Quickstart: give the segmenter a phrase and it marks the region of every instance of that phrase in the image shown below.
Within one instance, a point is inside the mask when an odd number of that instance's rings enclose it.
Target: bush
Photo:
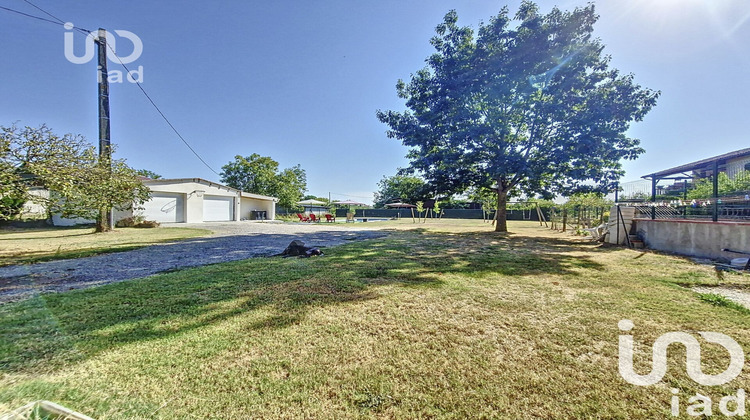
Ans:
[[[115,227],[132,227],[137,223],[134,217],[127,217],[116,222]]]
[[[139,228],[155,228],[161,225],[159,223],[155,221],[144,221],[134,225],[134,227]]]
[[[160,225],[157,221],[146,221],[143,217],[139,216],[135,216],[133,217],[128,217],[120,220],[116,223],[116,227],[125,227],[148,228],[154,228]]]
[[[26,198],[9,195],[0,198],[0,220],[12,220],[17,219],[20,215],[23,209],[26,200]]]

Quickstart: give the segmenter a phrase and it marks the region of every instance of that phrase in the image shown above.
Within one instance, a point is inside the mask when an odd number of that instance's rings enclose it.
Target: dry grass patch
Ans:
[[[619,248],[605,247],[526,223],[511,223],[512,234],[498,235],[480,221],[429,221],[416,229],[403,221],[392,225],[393,233],[386,238],[326,249],[326,257],[307,259],[264,258],[214,265],[0,306],[0,411],[33,399],[51,399],[97,418],[663,418],[669,416],[670,387],[680,388],[684,403],[697,392],[717,398],[739,388],[750,389],[750,379],[745,373],[725,387],[700,388],[685,375],[684,356],[678,349],[670,353],[670,368],[662,383],[647,388],[626,384],[617,373],[618,320],[634,320],[638,356],[635,365],[643,372],[650,361],[650,342],[667,331],[714,331],[727,333],[750,350],[750,324],[745,313],[701,301],[696,294],[680,286],[688,276],[693,283],[717,283],[716,273],[679,258]],[[728,361],[721,351],[706,345],[702,363],[706,372],[721,371]],[[746,283],[746,277],[732,275],[731,282]]]
[[[119,228],[111,232],[103,233],[95,233],[93,228],[74,228],[20,229],[0,229],[0,266],[6,265],[31,263],[56,259],[77,258],[111,252],[125,251],[139,248],[156,243],[178,240],[210,234],[208,230],[187,228],[159,228],[153,229],[131,228]]]

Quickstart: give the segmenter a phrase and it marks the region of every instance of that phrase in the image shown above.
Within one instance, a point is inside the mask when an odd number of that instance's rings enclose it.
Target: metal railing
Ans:
[[[704,220],[745,221],[750,220],[750,199],[746,200],[744,199],[720,198],[715,200],[691,200],[689,201],[677,200],[669,202],[665,201],[652,203],[632,203],[632,206],[636,208],[636,218],[664,219],[685,219]],[[621,202],[620,205],[629,205],[625,202]]]

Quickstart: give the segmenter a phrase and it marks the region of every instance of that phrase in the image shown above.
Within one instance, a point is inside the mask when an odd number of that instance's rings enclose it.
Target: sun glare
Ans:
[[[687,42],[695,47],[706,46],[719,42],[737,43],[743,41],[738,35],[740,31],[748,29],[750,17],[750,1],[744,0],[636,0],[618,3],[613,10],[616,14],[616,20],[627,22],[633,31],[646,32],[665,40],[669,40]]]

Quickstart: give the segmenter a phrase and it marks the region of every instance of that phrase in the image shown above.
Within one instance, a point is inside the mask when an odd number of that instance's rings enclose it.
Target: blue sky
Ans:
[[[128,67],[143,69],[143,87],[192,146],[217,171],[236,155],[269,155],[286,168],[299,163],[307,172],[310,194],[367,201],[381,178],[407,165],[404,147],[384,135],[387,128],[375,118],[376,109],[403,109],[403,101],[396,96],[395,83],[421,68],[432,49],[428,42],[446,12],[456,8],[461,24],[476,27],[507,4],[514,13],[520,1],[366,0],[276,1],[194,1],[30,0],[53,15],[87,29],[129,30],[143,42],[143,54]],[[634,162],[626,162],[625,182],[664,168],[750,146],[747,121],[750,108],[750,54],[746,46],[750,36],[750,2],[743,0],[601,0],[595,3],[600,17],[594,33],[603,40],[614,67],[636,76],[637,83],[663,92],[657,106],[630,134],[640,139],[647,152]],[[0,11],[0,81],[0,125],[48,125],[59,133],[79,133],[97,142],[96,63],[71,64],[64,55],[64,27]],[[206,167],[185,147],[135,86],[127,82],[111,84],[112,140],[131,166],[152,170],[166,177],[199,177],[218,181],[219,177]],[[0,6],[45,16],[23,0],[0,0]],[[554,4],[568,10],[587,1],[540,1],[541,12],[547,13]],[[83,55],[84,36],[75,34],[75,53]],[[117,46],[122,56],[133,50],[125,39]],[[121,66],[109,63],[110,70],[122,70]]]

